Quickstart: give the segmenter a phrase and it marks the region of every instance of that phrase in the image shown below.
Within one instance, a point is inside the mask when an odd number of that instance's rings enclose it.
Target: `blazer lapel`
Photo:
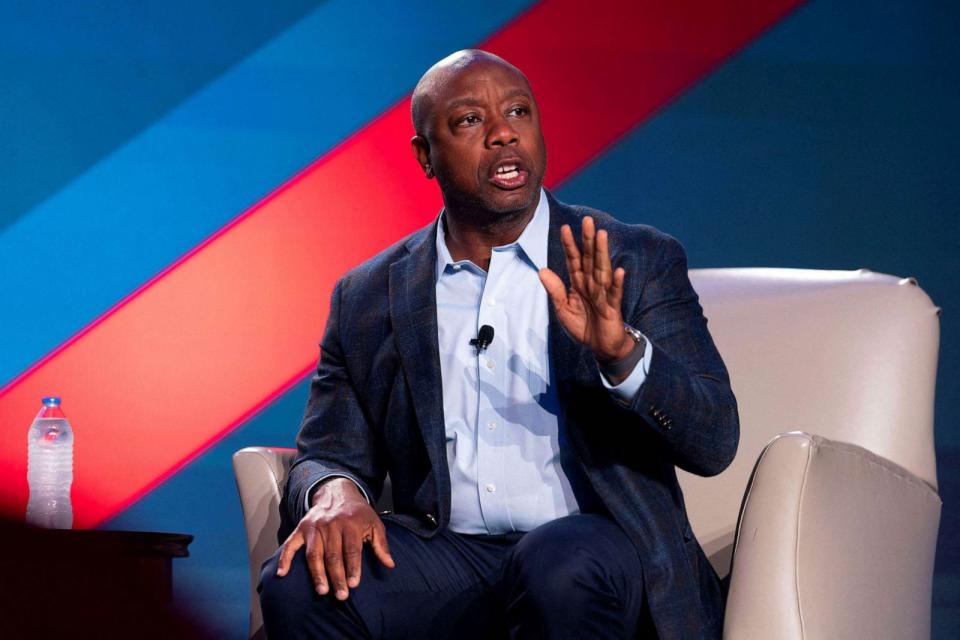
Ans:
[[[406,375],[417,420],[423,435],[425,446],[441,490],[440,495],[445,495],[443,488],[449,481],[446,463],[445,438],[436,308],[436,222],[407,242],[408,255],[390,265],[389,286],[390,314],[402,367]]]
[[[569,394],[565,393],[576,380],[584,361],[585,349],[567,334],[557,319],[552,301],[549,306],[549,329],[551,365],[562,403]],[[560,229],[563,224],[570,224],[576,238],[580,233],[580,219],[567,207],[561,204],[548,193],[548,199],[550,207],[550,220],[548,244],[548,267],[561,277],[566,288],[570,288],[570,280],[565,257],[560,238]]]
[[[586,441],[582,421],[584,409],[593,403],[593,399],[583,397],[583,390],[599,384],[593,358],[587,349],[568,335],[559,322],[552,301],[549,305],[549,346],[553,382],[556,386],[563,418],[562,424],[586,480],[577,480],[577,474],[571,469],[566,470],[577,491],[577,499],[588,505],[602,504],[591,470],[595,466],[590,447]],[[560,229],[563,224],[569,224],[576,238],[580,235],[580,217],[569,208],[561,204],[548,193],[550,208],[550,224],[548,244],[548,267],[562,279],[566,288],[570,288],[570,279],[560,238]]]

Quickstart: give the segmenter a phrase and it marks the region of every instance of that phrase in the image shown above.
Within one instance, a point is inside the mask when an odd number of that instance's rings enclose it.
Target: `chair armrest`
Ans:
[[[860,447],[802,433],[779,435],[762,451],[746,491],[737,530],[724,631],[724,638],[822,639],[831,638],[929,638],[933,565],[941,503],[939,496],[928,484],[899,466]]]
[[[251,586],[250,637],[256,637],[262,626],[262,618],[256,588],[262,563],[277,549],[277,535],[280,525],[280,504],[288,472],[296,453],[296,449],[258,447],[247,447],[236,452],[232,458],[234,472],[240,498],[247,538]]]

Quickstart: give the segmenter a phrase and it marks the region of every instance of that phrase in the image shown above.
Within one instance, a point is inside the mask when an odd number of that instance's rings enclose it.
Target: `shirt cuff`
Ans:
[[[355,484],[364,498],[369,504],[373,504],[365,489],[356,479],[345,473],[330,473],[315,481],[308,489],[305,500],[305,508],[308,512],[312,507],[312,496],[320,484],[330,479],[339,477],[346,478]]]
[[[616,385],[611,385],[601,371],[600,377],[603,384],[618,400],[624,403],[628,403],[632,400],[643,384],[649,371],[653,350],[652,344],[648,338],[646,341],[643,357],[630,374],[623,381]]]

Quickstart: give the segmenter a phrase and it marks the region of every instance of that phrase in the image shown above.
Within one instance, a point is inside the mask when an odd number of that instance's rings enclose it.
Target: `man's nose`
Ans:
[[[507,118],[503,117],[499,117],[492,121],[488,130],[486,141],[487,147],[504,146],[515,144],[519,142],[519,135]]]

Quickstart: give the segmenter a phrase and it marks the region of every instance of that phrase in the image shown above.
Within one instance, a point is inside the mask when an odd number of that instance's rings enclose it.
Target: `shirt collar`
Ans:
[[[521,253],[533,267],[538,270],[547,265],[549,227],[549,204],[545,192],[541,188],[539,197],[539,201],[532,218],[516,241],[508,245],[493,248],[496,250],[502,250],[518,245]],[[441,212],[437,226],[436,242],[437,256],[436,278],[439,279],[448,266],[471,264],[469,260],[454,261],[446,244],[444,226],[443,212]]]

